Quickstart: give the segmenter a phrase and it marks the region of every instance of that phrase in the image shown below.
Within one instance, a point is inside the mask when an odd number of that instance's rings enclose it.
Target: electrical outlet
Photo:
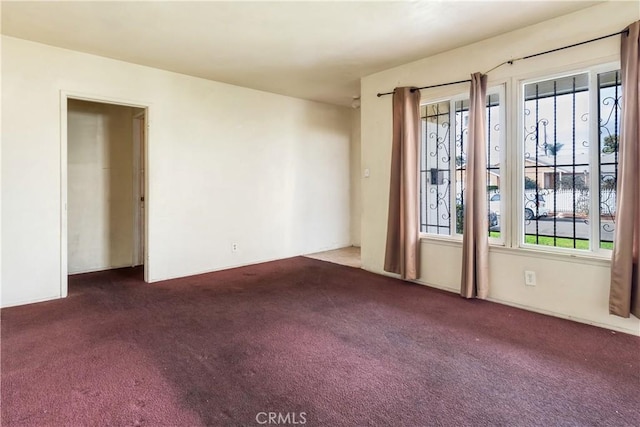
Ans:
[[[236,243],[232,243],[232,247],[231,248],[232,252],[237,252],[238,250],[238,244]]]
[[[525,285],[528,286],[536,286],[536,273],[533,271],[525,271],[524,273]]]

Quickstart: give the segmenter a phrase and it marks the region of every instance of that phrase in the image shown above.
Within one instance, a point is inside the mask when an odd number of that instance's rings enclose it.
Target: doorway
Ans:
[[[63,145],[66,141],[66,155],[64,160],[63,199],[66,209],[63,213],[63,273],[62,296],[67,296],[67,275],[145,265],[145,203],[146,175],[145,171],[147,128],[147,111],[146,107],[76,98],[69,96],[64,99],[63,130]]]

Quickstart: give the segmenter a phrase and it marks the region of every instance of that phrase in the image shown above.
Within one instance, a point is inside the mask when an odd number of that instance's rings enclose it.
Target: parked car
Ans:
[[[536,198],[535,194],[531,195],[525,195],[525,199],[524,216],[525,220],[530,220],[539,217],[545,217],[549,215],[549,210],[546,206],[544,195],[540,194],[537,195],[537,202],[533,202]],[[489,200],[489,207],[490,211],[500,215],[500,210],[501,206],[500,199],[500,193],[496,193],[491,196]]]

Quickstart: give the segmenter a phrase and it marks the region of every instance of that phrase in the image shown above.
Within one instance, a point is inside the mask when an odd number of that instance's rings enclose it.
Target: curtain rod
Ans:
[[[555,52],[562,50],[579,46],[623,34],[628,35],[629,31],[630,30],[626,29],[625,30],[585,41],[561,47],[517,58],[512,59],[499,64],[483,74],[486,74],[506,64],[512,65],[514,62],[531,58]],[[426,89],[445,86],[470,82],[472,81],[469,79],[458,81],[426,86],[411,89],[411,92],[418,90]],[[377,93],[377,97],[381,97],[386,95],[390,95],[394,93],[394,91],[383,93]]]

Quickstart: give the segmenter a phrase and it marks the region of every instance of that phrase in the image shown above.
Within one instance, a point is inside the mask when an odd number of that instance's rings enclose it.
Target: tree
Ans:
[[[618,136],[619,135],[615,134],[614,135],[610,135],[604,138],[602,152],[605,154],[610,154],[614,153],[618,151]]]
[[[544,146],[545,154],[549,156],[556,156],[561,149],[564,145],[565,144],[560,143],[557,143],[553,144],[545,144]]]
[[[576,175],[566,174],[561,177],[559,184],[561,189],[573,189],[581,191],[583,190],[587,190],[588,186],[583,175]]]
[[[606,175],[601,178],[601,189],[604,190],[611,191],[615,191],[616,189],[617,183],[615,177],[612,175]]]
[[[526,190],[534,190],[538,188],[537,182],[534,180],[530,178],[525,176],[525,181],[524,185]]]

